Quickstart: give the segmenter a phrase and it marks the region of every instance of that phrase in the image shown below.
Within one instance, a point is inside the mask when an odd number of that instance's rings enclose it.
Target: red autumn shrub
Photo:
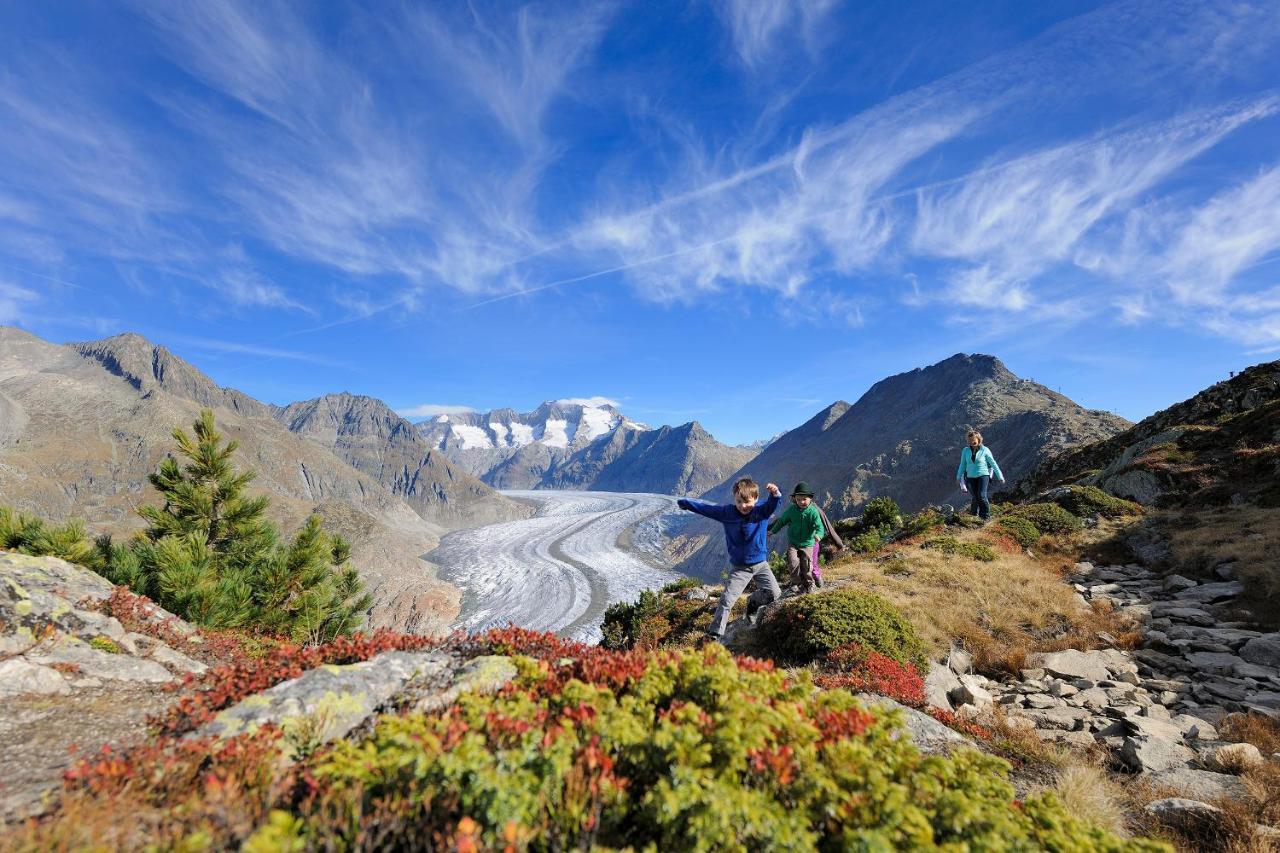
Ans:
[[[926,703],[923,678],[913,665],[901,663],[855,642],[837,647],[828,653],[824,661],[824,671],[815,678],[815,683],[825,689],[847,689],[853,692],[868,692],[886,696],[911,707],[923,707]]]

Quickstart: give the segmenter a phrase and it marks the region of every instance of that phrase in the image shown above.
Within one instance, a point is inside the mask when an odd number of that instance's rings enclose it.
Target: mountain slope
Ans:
[[[1280,360],[1253,366],[1232,378],[1209,387],[1189,399],[1154,414],[1115,436],[1062,453],[1039,466],[1015,488],[1019,496],[1028,497],[1055,486],[1074,483],[1095,485],[1115,495],[1147,504],[1213,506],[1229,503],[1256,503],[1265,507],[1280,507]]]
[[[755,478],[774,481],[786,489],[803,479],[814,488],[821,503],[835,516],[851,515],[873,496],[889,495],[908,512],[930,503],[959,499],[953,476],[968,427],[980,429],[1010,481],[1066,448],[1107,437],[1127,427],[1129,422],[1110,413],[1086,410],[1064,396],[1011,373],[997,358],[984,355],[956,355],[932,366],[892,376],[876,383],[851,407],[838,402],[801,427],[777,440],[749,464]]]
[[[328,449],[358,469],[376,479],[393,494],[403,497],[422,517],[446,523],[465,522],[473,526],[526,515],[525,507],[503,497],[453,464],[441,451],[432,450],[410,422],[399,416],[380,400],[343,392],[292,404],[275,412],[275,419],[291,432]]]
[[[296,529],[311,512],[319,512],[333,527],[353,541],[353,559],[375,600],[370,623],[425,631],[441,629],[457,614],[459,591],[434,579],[431,567],[418,558],[436,545],[441,528],[426,521],[379,483],[326,450],[290,432],[270,418],[255,414],[270,408],[241,394],[221,389],[193,367],[136,336],[120,336],[95,343],[70,346],[53,345],[19,329],[0,327],[0,502],[51,519],[83,517],[95,532],[126,534],[140,526],[135,507],[156,497],[146,479],[173,445],[171,432],[176,425],[188,430],[203,406],[213,408],[222,433],[241,444],[236,463],[255,470],[254,490],[272,495],[271,516],[286,532]]]
[[[699,494],[756,455],[753,449],[727,446],[718,442],[695,421],[678,427],[665,426],[654,430],[618,429],[600,438],[553,469],[542,479],[540,487],[605,491],[651,492],[662,494],[686,495]]]

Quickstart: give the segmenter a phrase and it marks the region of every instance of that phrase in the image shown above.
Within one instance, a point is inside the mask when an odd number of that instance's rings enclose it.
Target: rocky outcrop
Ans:
[[[750,475],[760,482],[774,481],[786,491],[799,481],[807,481],[832,519],[857,514],[869,499],[890,496],[908,513],[927,505],[968,500],[955,486],[953,477],[968,428],[978,428],[1010,482],[1063,450],[1105,438],[1129,426],[1129,422],[1108,412],[1089,410],[1035,382],[1017,377],[993,356],[959,354],[931,366],[892,376],[876,383],[851,406],[842,401],[832,404],[800,427],[781,436],[756,457],[704,495],[710,500],[729,501],[729,485],[740,476]],[[681,566],[682,570],[706,575],[724,564],[723,544],[706,522],[691,518],[676,535],[705,535],[707,543]]]
[[[119,621],[92,608],[112,596],[112,584],[89,571],[56,558],[0,552],[0,670],[0,696],[46,693],[66,694],[78,687],[97,687],[103,680],[165,684],[182,674],[204,671],[205,666],[189,655],[147,635],[127,631]],[[198,641],[192,626],[175,619],[172,628]]]
[[[929,679],[936,685],[948,684],[945,706],[967,718],[983,721],[997,705],[1010,725],[1027,728],[1044,740],[1084,747],[1100,744],[1147,781],[1198,800],[1243,796],[1244,788],[1237,775],[1261,764],[1263,756],[1250,745],[1220,742],[1215,724],[1227,712],[1247,710],[1280,718],[1280,670],[1247,661],[1242,650],[1252,642],[1262,649],[1276,636],[1220,620],[1213,609],[1228,605],[1241,588],[1230,581],[1199,582],[1176,575],[1163,578],[1139,565],[1101,567],[1081,561],[1067,578],[1086,601],[1104,603],[1137,622],[1144,639],[1141,647],[1131,652],[1110,648],[1086,651],[1070,650],[1029,656],[1020,678],[1001,681],[955,672],[949,679],[932,672]],[[930,694],[939,703],[941,690]]]
[[[803,479],[816,489],[819,500],[833,517],[854,514],[870,498],[887,494],[908,511],[955,498],[958,494],[951,482],[968,427],[980,429],[1007,477],[1013,478],[1066,449],[1110,436],[1130,423],[1108,412],[1087,409],[1035,382],[1019,378],[993,356],[959,354],[933,365],[877,381],[852,407],[837,402],[794,431],[779,438],[748,465],[757,480],[771,480],[785,487]]]
[[[1065,452],[1044,462],[1019,483],[1014,494],[1026,498],[1056,486],[1073,483],[1095,485],[1115,495],[1150,505],[1172,506],[1185,505],[1202,506],[1232,503],[1254,503],[1270,507],[1280,506],[1280,453],[1276,450],[1280,429],[1280,361],[1270,361],[1250,368],[1150,417],[1116,435]]]
[[[434,710],[447,706],[464,692],[493,693],[516,677],[516,668],[508,657],[484,656],[465,661],[445,651],[404,652],[394,650],[354,664],[322,666],[247,698],[218,714],[214,719],[189,736],[229,737],[250,732],[270,723],[282,728],[288,745],[295,754],[345,736],[371,720],[379,712],[393,709]]]

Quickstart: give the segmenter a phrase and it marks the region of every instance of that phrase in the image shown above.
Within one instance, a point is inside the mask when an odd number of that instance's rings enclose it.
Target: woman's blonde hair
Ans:
[[[976,437],[981,445],[983,441],[982,435],[979,431],[970,429],[967,434],[967,438],[972,438]]]

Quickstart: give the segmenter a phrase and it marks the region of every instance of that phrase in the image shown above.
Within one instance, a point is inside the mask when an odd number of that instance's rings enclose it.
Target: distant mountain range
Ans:
[[[954,474],[968,428],[978,428],[1010,482],[1025,476],[1043,461],[1073,447],[1110,437],[1132,425],[1109,411],[1087,410],[1066,397],[1032,381],[1019,378],[994,356],[959,354],[933,365],[893,376],[876,383],[853,405],[837,400],[801,426],[776,439],[758,455],[704,494],[711,500],[728,501],[730,484],[739,476],[751,475],[761,482],[774,481],[787,492],[797,481],[806,481],[833,519],[854,515],[872,498],[889,495],[907,512],[938,502],[967,503],[967,497],[956,489]],[[723,558],[723,543],[698,521],[690,519],[682,546],[693,553],[686,561],[686,568],[712,572]],[[706,537],[706,545],[693,549],[690,537]]]
[[[606,491],[642,491],[679,495],[698,494],[756,455],[755,449],[721,445],[696,422],[654,429],[628,418],[610,403],[546,402],[530,413],[518,413],[508,408],[488,412],[444,415],[419,423],[417,428],[424,441],[491,486],[506,489],[570,489]]]
[[[853,405],[837,400],[798,427],[752,447],[726,447],[696,423],[654,428],[632,420],[607,401],[550,401],[525,414],[510,409],[442,416],[414,425],[375,398],[340,392],[278,408],[216,383],[168,350],[131,333],[84,344],[53,345],[19,329],[0,327],[0,502],[53,519],[81,516],[97,531],[126,533],[140,525],[133,509],[153,496],[146,479],[172,445],[171,429],[189,426],[203,406],[213,409],[223,432],[240,443],[238,462],[258,472],[254,487],[272,495],[275,519],[290,531],[314,511],[353,541],[354,560],[375,598],[371,624],[429,631],[445,627],[457,614],[460,594],[421,560],[446,530],[527,516],[531,509],[496,492],[494,488],[640,491],[728,500],[729,485],[740,475],[778,483],[785,491],[804,479],[834,518],[854,514],[871,498],[887,494],[909,511],[930,503],[962,500],[952,477],[967,428],[980,428],[1009,480],[1018,480],[1062,451],[1109,438],[1132,426],[1112,413],[1085,409],[1041,385],[1017,377],[990,355],[961,355],[879,381]],[[672,548],[686,570],[713,574],[723,567],[722,539],[700,519],[690,518]],[[1061,481],[1111,451],[1105,444],[1098,453],[1061,457],[1072,461],[1037,471],[1039,482]],[[1163,420],[1133,437],[1157,439]]]
[[[217,384],[171,352],[130,333],[86,344],[55,345],[16,328],[0,327],[0,502],[53,519],[80,517],[94,530],[124,534],[140,526],[135,506],[155,498],[146,478],[173,447],[172,429],[189,428],[203,406],[214,410],[221,432],[240,443],[237,464],[255,469],[254,489],[272,495],[271,515],[287,530],[295,529],[313,511],[353,541],[353,559],[375,600],[370,624],[428,631],[445,628],[459,610],[459,590],[438,580],[420,557],[434,548],[445,529],[528,515],[529,509],[502,496],[420,443],[410,425],[373,400],[348,397],[278,408]]]

